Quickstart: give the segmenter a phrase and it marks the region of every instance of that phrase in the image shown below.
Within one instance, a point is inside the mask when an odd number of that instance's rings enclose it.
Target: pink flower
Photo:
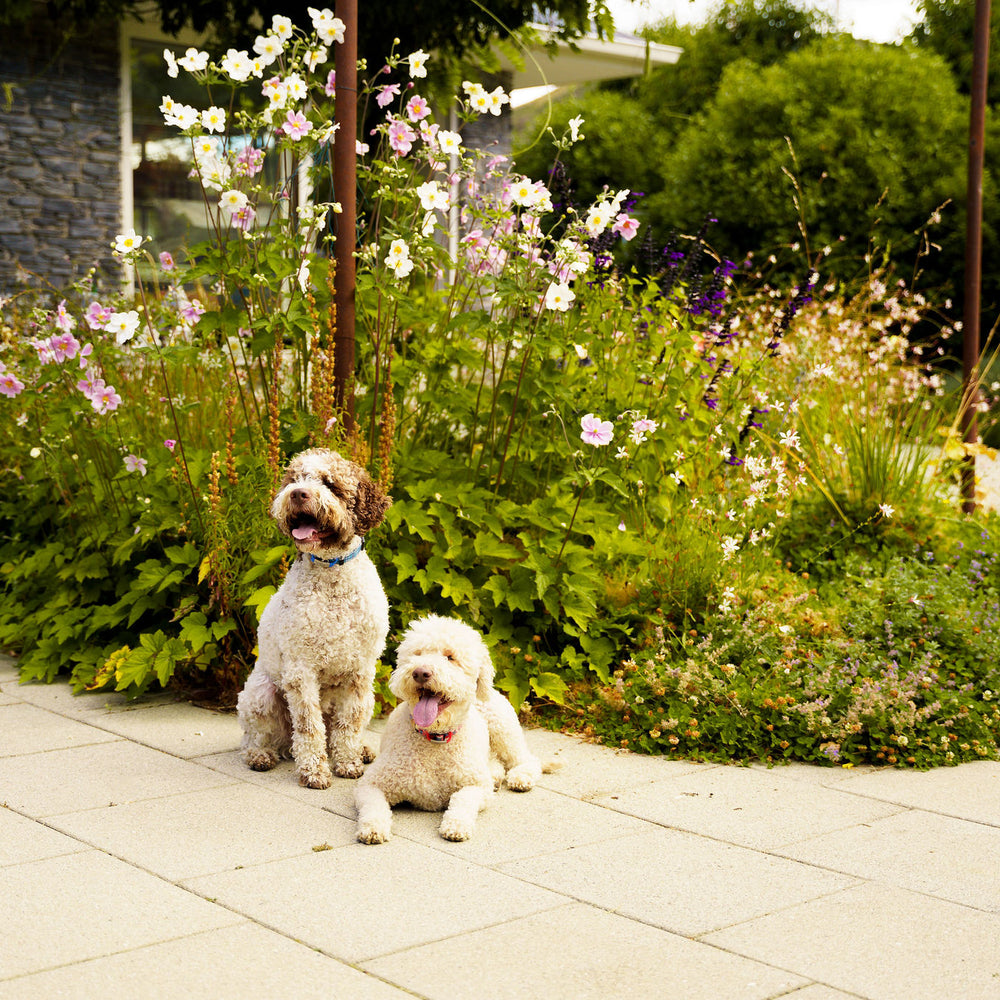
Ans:
[[[331,70],[328,75],[324,89],[325,95],[331,97],[335,96],[336,88],[336,74],[335,70]]]
[[[176,446],[177,441],[173,439],[166,439],[163,443],[166,448],[170,451],[173,452]]]
[[[264,151],[253,147],[246,147],[237,155],[235,163],[235,170],[238,176],[253,177],[262,169],[264,158]]]
[[[612,232],[620,236],[627,241],[630,241],[637,233],[639,226],[639,222],[625,213],[621,213],[617,215],[616,220],[612,227]]]
[[[55,322],[56,326],[65,333],[69,333],[76,325],[75,319],[67,312],[65,300],[61,300],[57,307]]]
[[[413,95],[406,105],[406,112],[409,119],[414,122],[420,121],[430,114],[430,108],[426,99],[418,95]]]
[[[88,307],[85,314],[86,321],[90,329],[95,330],[101,330],[105,328],[110,319],[113,314],[113,309],[103,306],[94,300]]]
[[[200,300],[194,299],[180,309],[180,316],[189,323],[196,323],[201,316],[205,313],[205,308]]]
[[[86,398],[90,399],[105,387],[105,383],[103,379],[99,378],[82,379],[78,382],[76,387]]]
[[[24,388],[24,384],[12,372],[4,372],[0,377],[0,393],[12,398],[18,395]]]
[[[390,147],[399,155],[406,155],[411,150],[413,142],[416,138],[416,134],[407,122],[401,119],[394,119],[389,126],[388,135]]]
[[[93,350],[93,344],[86,344],[81,348],[79,355],[79,365],[82,370],[87,366],[89,356]]]
[[[121,404],[122,400],[113,387],[109,386],[105,386],[90,396],[91,405],[97,413],[102,414],[113,411]]]
[[[159,254],[159,261],[162,269],[167,273],[175,269],[175,263],[171,254],[166,251],[164,251]]]
[[[250,230],[254,222],[256,215],[255,209],[248,204],[241,207],[234,212],[231,219],[232,224],[237,228],[245,232]]]
[[[145,476],[147,467],[147,461],[143,458],[136,456],[132,453],[124,457],[124,463],[128,472],[132,473],[138,471],[141,475]]]
[[[284,132],[293,140],[297,141],[310,133],[311,127],[307,118],[302,112],[288,109],[286,121],[279,130]]]
[[[400,88],[399,84],[391,84],[379,88],[379,92],[376,98],[376,102],[379,108],[384,108],[390,104],[396,96],[400,95]]]
[[[609,445],[613,437],[613,424],[609,421],[602,421],[592,413],[584,416],[581,420],[582,431],[581,436],[583,441],[596,447]]]
[[[66,332],[51,337],[49,341],[49,346],[55,361],[60,362],[76,357],[80,349],[80,344],[71,332]]]

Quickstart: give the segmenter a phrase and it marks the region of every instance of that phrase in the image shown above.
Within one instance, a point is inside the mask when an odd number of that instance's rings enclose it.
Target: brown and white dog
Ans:
[[[388,632],[388,603],[374,565],[364,550],[364,536],[381,522],[391,502],[361,467],[328,449],[311,449],[298,454],[288,466],[270,510],[281,532],[293,539],[299,555],[260,618],[257,661],[238,699],[238,716],[243,730],[242,755],[249,768],[268,771],[289,752],[296,762],[300,783],[311,788],[329,788],[333,775],[357,779],[372,756],[362,737],[374,710],[374,677]]]

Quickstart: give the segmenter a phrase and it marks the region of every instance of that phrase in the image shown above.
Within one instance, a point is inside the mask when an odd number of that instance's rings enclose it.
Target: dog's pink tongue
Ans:
[[[440,709],[439,701],[436,696],[429,694],[422,696],[412,710],[412,716],[416,725],[421,728],[427,728],[433,724],[439,715]]]
[[[299,540],[305,540],[314,536],[318,532],[314,526],[300,526],[292,529],[291,533],[294,539]]]

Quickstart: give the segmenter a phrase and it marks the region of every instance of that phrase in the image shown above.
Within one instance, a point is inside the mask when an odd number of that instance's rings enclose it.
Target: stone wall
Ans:
[[[121,225],[121,190],[119,29],[114,21],[61,44],[51,26],[40,19],[0,41],[0,84],[11,86],[10,95],[0,92],[0,295],[13,293],[27,283],[34,287],[50,285],[58,292],[98,265],[105,283],[118,282],[121,268],[110,255],[110,246]]]

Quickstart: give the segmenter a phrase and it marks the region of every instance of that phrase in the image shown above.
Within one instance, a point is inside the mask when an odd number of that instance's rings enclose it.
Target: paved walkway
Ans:
[[[290,764],[256,775],[239,762],[237,719],[156,695],[135,705],[101,695],[73,697],[65,684],[18,686],[12,662],[0,659],[0,885],[0,998],[310,998],[364,1000],[421,997],[443,1000],[677,998],[681,1000],[844,1000],[998,1000],[1000,996],[1000,764],[987,762],[927,773],[787,767],[768,769],[696,765],[619,753],[539,730],[528,734],[537,753],[564,766],[526,796],[504,791],[481,817],[475,840],[453,845],[436,836],[437,815],[400,810],[392,842],[373,848],[355,843],[351,781],[321,792],[299,788]]]

